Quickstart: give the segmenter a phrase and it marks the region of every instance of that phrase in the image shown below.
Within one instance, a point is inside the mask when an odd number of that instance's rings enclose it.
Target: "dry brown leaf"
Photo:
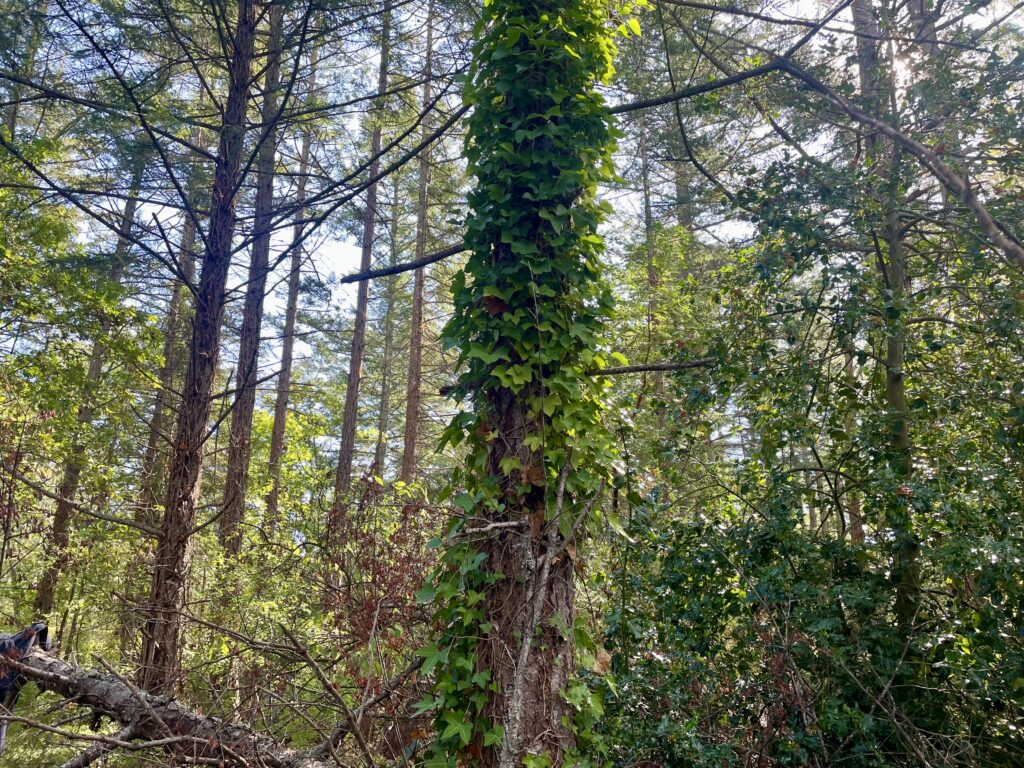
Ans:
[[[511,309],[508,304],[498,297],[492,296],[487,296],[482,299],[489,316],[494,317],[510,310]]]
[[[605,675],[609,673],[612,658],[610,653],[602,647],[597,650],[595,661],[592,667],[593,672],[599,675]]]
[[[536,537],[539,535],[543,527],[545,520],[545,513],[543,509],[532,512],[529,516],[529,520],[531,529],[531,536]]]
[[[524,483],[539,486],[544,484],[545,475],[543,465],[539,463],[532,463],[522,470],[521,476]]]

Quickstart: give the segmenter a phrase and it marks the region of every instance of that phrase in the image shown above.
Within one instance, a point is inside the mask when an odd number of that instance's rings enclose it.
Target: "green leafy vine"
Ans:
[[[445,330],[445,344],[459,349],[463,371],[453,396],[472,399],[472,408],[457,415],[444,433],[443,444],[464,446],[466,463],[451,484],[461,490],[454,503],[465,512],[449,527],[439,569],[420,598],[434,603],[438,642],[423,650],[425,672],[437,675],[432,696],[420,703],[421,711],[433,710],[438,738],[429,762],[436,767],[473,763],[488,749],[497,750],[506,735],[490,703],[500,686],[478,654],[482,639],[495,629],[487,618],[487,595],[508,576],[490,566],[480,539],[465,535],[470,520],[497,525],[500,536],[517,526],[544,526],[568,542],[575,528],[598,520],[596,497],[608,477],[615,454],[614,441],[602,424],[606,381],[589,373],[607,365],[600,343],[614,300],[601,279],[600,259],[605,244],[596,230],[610,206],[597,200],[598,186],[615,178],[612,156],[617,133],[598,87],[613,75],[614,36],[639,32],[631,5],[613,10],[602,0],[486,0],[463,96],[472,106],[465,151],[476,185],[469,195],[465,240],[472,255],[454,285],[454,315]],[[572,683],[561,692],[575,719],[578,750],[564,757],[576,764],[600,707],[583,684]],[[529,762],[550,762],[546,755],[530,755]],[[561,635],[579,634],[562,622]]]

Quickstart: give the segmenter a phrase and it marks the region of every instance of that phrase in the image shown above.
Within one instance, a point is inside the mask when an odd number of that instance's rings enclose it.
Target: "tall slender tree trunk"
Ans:
[[[816,536],[818,532],[820,523],[818,516],[818,509],[815,482],[810,472],[804,472],[804,478],[808,510],[808,526],[812,536]]]
[[[410,327],[410,343],[402,460],[399,479],[406,484],[413,482],[416,470],[421,410],[422,384],[422,362],[424,331],[424,309],[426,274],[425,267],[420,267],[414,273]],[[415,257],[418,261],[425,256],[429,235],[429,194],[431,163],[429,149],[424,149],[418,160],[418,189]],[[433,49],[433,32],[434,10],[433,0],[429,0],[427,11],[426,34],[426,46],[424,58],[422,108],[425,114],[430,108]],[[424,116],[421,132],[425,138],[430,132],[430,119]]]
[[[900,165],[900,148],[894,145],[889,148],[891,154],[890,177],[886,186],[884,233],[888,262],[880,266],[889,308],[884,314],[886,339],[884,404],[888,421],[890,465],[895,487],[886,503],[886,523],[893,535],[892,572],[895,585],[895,613],[897,626],[906,638],[911,634],[920,603],[920,544],[914,532],[908,486],[913,472],[909,412],[907,407],[905,374],[906,352],[904,305],[908,283],[905,248],[902,239],[899,191]],[[857,39],[859,85],[866,104],[873,112],[881,113],[884,80],[879,60],[879,26],[869,0],[855,0],[851,8]],[[877,136],[869,134],[867,151],[870,164],[877,168],[881,147]],[[887,86],[890,95],[895,86],[891,81]],[[892,113],[889,118],[895,122],[899,117]]]
[[[857,32],[856,43],[859,87],[866,106],[877,111],[879,98],[879,26],[871,5],[871,0],[855,0],[850,7],[855,31]],[[863,544],[865,540],[863,513],[860,497],[853,490],[848,508],[850,519],[851,543],[858,545]],[[846,377],[850,386],[854,388],[853,355],[853,339],[846,339],[846,355],[845,359]],[[867,137],[869,159],[873,162],[877,153],[877,138],[872,134]],[[853,418],[847,420],[850,427],[854,427]]]
[[[683,162],[674,162],[673,167],[673,179],[675,190],[675,211],[676,225],[690,231],[693,227],[693,219],[692,208],[689,191],[689,179],[687,173],[687,165]]]
[[[184,216],[178,259],[180,277],[174,277],[164,330],[163,361],[159,373],[158,388],[155,394],[146,447],[141,467],[139,497],[134,516],[137,521],[153,527],[161,525],[154,506],[163,493],[166,477],[166,461],[160,443],[171,443],[165,433],[169,425],[171,398],[176,383],[181,381],[185,359],[182,353],[184,331],[183,327],[190,305],[186,298],[186,287],[194,282],[196,229],[192,216]],[[150,551],[147,547],[139,546],[126,565],[124,593],[128,597],[119,627],[120,650],[125,653],[136,636],[141,622],[140,604],[143,600],[142,585],[137,583],[137,575],[143,570],[144,562]]]
[[[894,312],[886,312],[886,317],[896,313],[895,319],[886,323],[885,392],[890,444],[890,463],[897,486],[889,502],[888,523],[894,535],[893,576],[896,583],[895,613],[898,626],[906,636],[911,633],[920,602],[919,562],[920,546],[913,528],[909,484],[913,470],[910,436],[910,418],[907,406],[905,374],[906,354],[904,303],[908,286],[899,212],[894,201],[887,220],[889,296]],[[892,151],[898,156],[899,150],[895,146]],[[898,159],[894,159],[894,166],[898,166]]]
[[[167,496],[153,576],[149,613],[143,629],[140,681],[144,689],[176,689],[180,673],[179,644],[198,492],[219,352],[221,324],[236,221],[236,203],[240,182],[258,10],[256,0],[237,0],[237,19],[228,69],[229,84],[212,188],[207,246],[196,301],[189,360],[175,440],[170,461]]]
[[[277,145],[282,33],[285,4],[277,2],[271,10],[262,113],[263,136],[258,155],[253,238],[239,348],[235,401],[233,405],[223,506],[219,520],[221,544],[231,553],[238,554],[241,544],[240,527],[244,514],[252,442],[251,438],[253,417],[255,408],[260,339],[267,279],[270,271],[269,258],[273,209],[273,193]]]
[[[328,523],[328,538],[331,547],[336,540],[345,498],[351,485],[363,360],[365,352],[369,286],[368,281],[360,281],[358,289],[340,446],[334,490],[334,499]],[[363,225],[360,270],[365,271],[371,267],[377,215],[378,185],[374,182],[368,186]],[[383,14],[377,96],[382,99],[387,89],[390,52],[391,18],[390,4],[386,4]],[[371,163],[368,174],[375,177],[379,171],[379,156],[382,144],[382,124],[379,113],[375,116],[371,137]]]
[[[305,204],[313,128],[307,124],[302,131],[295,201],[296,208],[293,227],[288,286],[279,375],[277,380],[273,422],[268,464],[271,487],[265,500],[267,525],[271,529],[276,527],[279,516],[279,503],[281,480],[281,463],[285,453],[287,417],[290,394],[303,251],[302,244],[305,225]],[[315,93],[317,60],[315,51],[311,56],[310,71],[307,83],[307,92],[311,98]]]
[[[848,516],[850,540],[852,544],[859,546],[865,544],[865,537],[860,494],[854,489],[849,489],[845,494],[848,498],[846,505],[846,511]],[[845,335],[842,340],[844,348],[844,361],[843,374],[849,391],[857,392],[858,384],[854,369],[854,359],[852,341]],[[848,409],[844,419],[844,424],[847,434],[852,435],[856,428],[856,420],[853,412]],[[840,475],[836,479],[837,486],[841,491],[845,485],[845,479]]]
[[[390,427],[391,392],[392,384],[391,380],[394,339],[394,319],[397,278],[392,275],[385,278],[385,289],[384,330],[381,371],[381,392],[379,402],[378,422],[377,429],[378,434],[373,464],[378,477],[384,477],[386,469],[388,435]],[[394,192],[394,200],[390,226],[389,246],[390,250],[389,267],[398,263],[398,228],[400,207],[398,201],[399,189],[396,181]]]
[[[174,389],[175,380],[179,377],[183,361],[177,354],[181,331],[185,286],[194,281],[196,228],[192,217],[186,216],[183,223],[178,262],[182,277],[174,279],[168,307],[164,332],[163,363],[160,370],[158,387],[155,396],[147,443],[142,465],[140,482],[141,490],[139,504],[136,516],[139,521],[155,525],[153,506],[163,487],[164,472],[162,467],[160,445],[166,439],[164,435],[170,396]]]
[[[658,325],[657,313],[658,309],[657,291],[659,282],[656,260],[655,228],[651,196],[650,165],[649,151],[646,134],[646,127],[643,120],[641,124],[640,151],[645,243],[647,290],[647,350],[646,359],[650,359],[651,350],[655,348]],[[662,372],[654,372],[653,377],[655,395],[659,397],[664,393],[664,376]],[[658,419],[659,426],[664,427],[665,411],[659,408]]]
[[[100,381],[107,350],[105,339],[111,328],[110,319],[105,317],[100,320],[100,336],[92,345],[81,402],[76,415],[76,434],[66,457],[57,491],[58,498],[48,538],[50,560],[37,586],[34,605],[37,614],[44,617],[53,609],[56,585],[67,566],[70,529],[74,514],[75,502],[85,464],[85,446],[82,441],[84,431],[95,415],[95,394]],[[141,160],[136,160],[128,197],[122,211],[113,261],[109,275],[110,282],[120,284],[128,265],[130,235],[134,224],[144,165]]]
[[[184,215],[177,259],[179,274],[173,278],[164,331],[163,363],[159,373],[158,388],[154,397],[153,413],[141,470],[139,502],[136,511],[136,519],[155,527],[160,523],[155,517],[153,506],[164,490],[166,464],[160,443],[171,443],[165,434],[168,424],[168,409],[175,384],[183,379],[185,360],[184,348],[188,345],[185,336],[185,313],[191,313],[191,292],[194,288],[195,271],[196,221],[196,181],[190,178],[186,202],[191,210]],[[197,125],[193,130],[192,140],[198,146],[202,145],[205,131]],[[206,101],[206,91],[200,87],[197,91],[197,104],[201,106]]]

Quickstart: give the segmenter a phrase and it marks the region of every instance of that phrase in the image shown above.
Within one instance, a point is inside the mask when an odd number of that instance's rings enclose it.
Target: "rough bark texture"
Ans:
[[[137,519],[149,525],[157,525],[158,521],[154,519],[153,506],[162,489],[164,474],[161,464],[160,444],[165,438],[167,411],[175,380],[179,377],[183,361],[176,353],[180,339],[185,289],[185,282],[191,283],[194,278],[195,260],[193,250],[195,246],[196,230],[192,218],[186,216],[183,226],[178,260],[183,279],[175,278],[168,306],[164,335],[163,363],[159,375],[159,385],[155,396],[146,449],[143,460],[140,482],[141,490]]]
[[[410,344],[405,413],[403,452],[399,479],[407,484],[413,481],[416,469],[420,419],[420,406],[422,394],[422,353],[424,333],[424,305],[426,276],[425,267],[420,267],[414,274],[410,327]],[[426,249],[429,236],[429,213],[430,153],[427,147],[420,155],[418,163],[418,188],[415,260],[420,262],[426,255]],[[433,0],[428,4],[426,33],[426,46],[423,75],[424,82],[423,86],[422,107],[425,112],[430,107],[433,48]],[[430,120],[424,117],[421,133],[425,139],[430,133]]]
[[[254,0],[239,0],[229,73],[230,81],[211,194],[211,209],[207,247],[196,300],[189,359],[180,414],[170,463],[166,504],[153,575],[149,612],[144,626],[140,678],[143,688],[173,690],[179,678],[179,639],[191,548],[191,537],[196,515],[196,504],[220,342],[220,332],[236,217],[235,206],[238,192],[258,9]]]
[[[878,52],[879,26],[868,0],[854,0],[851,6],[851,11],[855,29],[858,33],[856,40],[859,85],[866,104],[876,103],[878,94],[877,74],[879,69]]]
[[[21,674],[44,689],[55,693],[133,728],[129,735],[136,740],[161,741],[167,751],[183,764],[187,761],[201,759],[225,766],[266,766],[270,768],[325,768],[333,764],[285,746],[246,727],[227,723],[218,718],[202,716],[166,696],[159,696],[137,689],[116,676],[81,669],[40,650],[34,650],[19,662],[13,663]]]
[[[85,467],[85,446],[82,441],[82,432],[95,416],[95,397],[106,356],[106,347],[103,338],[109,333],[111,326],[109,318],[100,319],[101,338],[94,342],[91,350],[81,402],[76,417],[76,437],[66,458],[57,492],[58,497],[48,540],[51,559],[37,586],[34,607],[38,616],[45,618],[54,607],[55,590],[61,574],[66,570],[70,529],[75,509],[74,499],[78,492],[82,473]],[[129,251],[129,239],[134,223],[144,165],[140,161],[133,172],[130,192],[122,213],[112,267],[108,277],[112,283],[119,284],[126,270]]]
[[[266,498],[266,518],[269,528],[275,527],[279,516],[278,508],[281,479],[281,462],[285,453],[287,416],[290,393],[299,293],[303,255],[302,245],[305,226],[305,206],[312,134],[312,128],[308,125],[303,128],[296,187],[295,212],[289,271],[288,287],[279,375],[277,381],[271,441],[269,452],[268,470],[271,480],[271,488]],[[308,94],[315,94],[317,61],[314,53],[307,84]]]
[[[243,519],[250,463],[252,422],[255,408],[259,350],[267,279],[270,271],[269,260],[273,207],[273,192],[278,131],[277,126],[281,65],[281,38],[285,7],[279,4],[274,6],[270,14],[270,39],[268,45],[262,112],[263,134],[258,156],[253,236],[235,383],[236,395],[232,411],[223,506],[219,520],[221,542],[230,553],[238,554],[241,542],[240,526]]]
[[[335,495],[329,519],[329,543],[336,542],[344,500],[350,488],[354,458],[355,438],[358,419],[358,406],[363,360],[365,352],[369,284],[364,281],[359,284],[356,306],[340,447],[335,483]],[[360,270],[367,271],[371,265],[377,215],[378,184],[374,182],[368,186],[363,225]],[[384,10],[377,92],[379,97],[383,97],[387,90],[390,47],[391,15],[389,7]],[[382,126],[378,116],[372,129],[370,154],[374,158],[367,173],[374,179],[379,172],[379,157],[382,141]]]
[[[515,768],[521,765],[525,753],[550,755],[552,766],[561,766],[565,752],[574,746],[573,732],[567,725],[573,715],[560,692],[566,687],[573,667],[572,636],[564,637],[558,627],[573,627],[574,575],[572,559],[559,551],[563,544],[557,525],[545,525],[545,489],[537,485],[535,493],[518,506],[510,502],[506,513],[509,519],[530,521],[524,532],[512,531],[488,539],[483,549],[487,553],[486,570],[504,575],[486,591],[486,620],[495,627],[481,643],[478,668],[489,670],[496,687],[489,704],[494,721],[504,724],[505,736],[499,747],[482,750],[481,766],[485,768]],[[487,410],[490,423],[500,437],[491,444],[487,462],[489,475],[503,477],[502,461],[509,457],[518,458],[525,467],[544,460],[522,443],[527,433],[539,431],[538,417],[528,419],[524,404],[534,392],[522,392],[518,396],[506,389],[496,389],[488,393]]]

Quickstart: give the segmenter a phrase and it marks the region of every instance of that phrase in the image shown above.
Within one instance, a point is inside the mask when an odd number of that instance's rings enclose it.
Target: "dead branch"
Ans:
[[[200,760],[219,760],[222,765],[240,767],[256,765],[272,768],[327,768],[330,764],[308,753],[290,748],[267,736],[240,725],[228,723],[218,718],[198,714],[182,704],[167,697],[154,695],[128,685],[116,676],[79,668],[57,657],[35,649],[18,662],[6,656],[2,663],[43,689],[57,694],[133,728],[127,735],[133,739],[166,740],[168,732],[175,737],[174,749],[177,756]],[[124,730],[117,737],[123,739]]]

